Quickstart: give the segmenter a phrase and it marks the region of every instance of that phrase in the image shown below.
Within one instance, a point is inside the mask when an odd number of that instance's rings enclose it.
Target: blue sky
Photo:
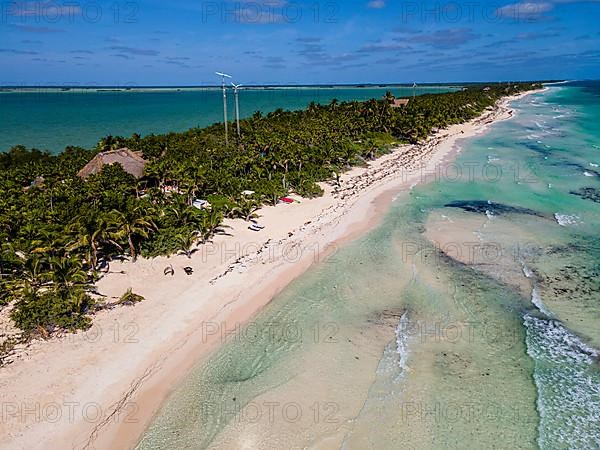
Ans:
[[[588,1],[559,0],[478,2],[473,0],[438,2],[379,0],[311,1],[257,0],[253,2],[160,0],[91,2],[73,0],[62,2],[2,2],[0,33],[1,83],[32,84],[134,85],[203,85],[215,83],[214,70],[233,73],[239,82],[249,84],[425,82],[540,79],[558,78],[573,79],[600,78],[600,0]]]

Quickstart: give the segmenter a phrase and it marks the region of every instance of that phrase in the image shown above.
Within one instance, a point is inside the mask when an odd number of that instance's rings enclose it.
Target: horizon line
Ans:
[[[122,90],[145,89],[209,89],[214,88],[221,89],[222,85],[117,85],[107,85],[83,86],[79,84],[20,84],[7,82],[9,84],[0,84],[0,90],[7,90],[44,88],[51,89],[80,89],[84,90],[89,89],[117,89]],[[311,87],[406,87],[413,88],[413,82],[379,83],[325,83],[271,84],[246,84],[244,88],[278,88]],[[535,82],[547,84],[562,83],[567,83],[579,81],[599,81],[592,79],[587,80],[569,79],[548,79],[546,80],[511,80],[463,81],[435,82],[425,82],[417,83],[417,87],[432,86],[461,86],[476,85],[490,83],[498,84],[509,83],[522,83]]]

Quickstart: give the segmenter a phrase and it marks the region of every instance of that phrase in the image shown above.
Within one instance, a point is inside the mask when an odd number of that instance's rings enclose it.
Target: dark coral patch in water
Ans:
[[[546,217],[541,213],[532,209],[515,206],[512,206],[500,203],[491,202],[480,200],[461,200],[450,202],[444,205],[446,207],[459,208],[469,212],[484,214],[490,212],[495,215],[508,214],[519,214],[530,215],[540,217]]]
[[[600,190],[596,188],[592,187],[585,187],[575,191],[570,191],[571,194],[578,196],[584,199],[593,201],[600,204]]]

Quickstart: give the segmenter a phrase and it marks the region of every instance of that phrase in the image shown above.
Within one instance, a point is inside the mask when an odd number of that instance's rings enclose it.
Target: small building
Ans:
[[[393,99],[393,101],[391,104],[392,107],[397,108],[407,106],[410,100],[406,98],[402,98],[400,99]]]
[[[192,206],[198,209],[202,210],[207,209],[211,209],[211,205],[212,206],[207,200],[201,199],[194,199],[193,203],[192,201]]]
[[[42,189],[44,185],[45,180],[43,176],[37,176],[30,184],[22,189],[26,191],[30,189],[37,188]]]
[[[127,148],[112,150],[99,153],[78,172],[78,177],[85,179],[92,175],[100,172],[105,165],[120,164],[125,171],[137,178],[141,178],[143,174],[145,166],[147,162],[142,156],[142,152],[136,152],[132,151]]]

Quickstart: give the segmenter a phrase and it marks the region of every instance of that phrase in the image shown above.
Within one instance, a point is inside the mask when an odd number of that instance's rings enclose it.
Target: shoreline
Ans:
[[[216,235],[212,244],[201,245],[191,259],[180,256],[111,264],[111,272],[96,284],[99,291],[110,297],[119,297],[129,286],[148,299],[132,308],[124,307],[96,314],[92,331],[33,343],[21,350],[21,356],[0,371],[0,382],[6,393],[4,403],[45,405],[57,403],[62,414],[59,421],[40,420],[17,409],[17,420],[2,420],[0,442],[3,448],[44,448],[44,436],[53,435],[52,447],[71,448],[132,448],[169,394],[193,367],[208,357],[221,341],[219,333],[209,334],[203,324],[225,324],[228,331],[250,320],[283,289],[315,263],[323,264],[334,255],[336,247],[365,233],[381,222],[396,195],[427,179],[433,170],[452,161],[460,150],[459,141],[481,134],[493,123],[515,117],[509,102],[540,91],[532,91],[502,99],[495,108],[470,122],[441,130],[422,144],[402,146],[370,163],[367,168],[355,168],[343,174],[340,187],[324,183],[325,193],[322,197],[288,205],[262,208],[258,213],[266,229],[257,233],[247,230],[247,223],[240,220],[227,220],[231,236]],[[90,421],[91,409],[83,413],[85,405],[99,404],[101,415]],[[171,263],[176,271],[174,278],[163,276],[163,268]],[[78,403],[74,413],[67,416],[67,404]],[[193,267],[194,275],[186,276],[181,269],[185,266]]]

